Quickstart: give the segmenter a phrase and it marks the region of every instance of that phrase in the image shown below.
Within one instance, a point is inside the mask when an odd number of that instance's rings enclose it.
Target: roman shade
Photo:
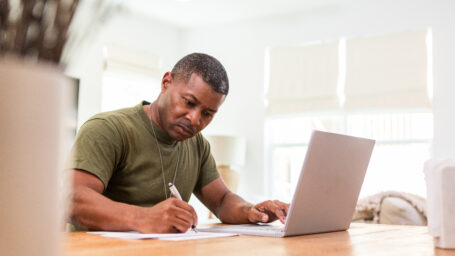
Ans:
[[[344,106],[346,109],[423,108],[431,108],[427,90],[427,51],[426,40],[427,30],[418,30],[380,36],[356,38],[346,40],[346,76],[344,93],[346,98]]]
[[[108,45],[104,47],[104,67],[106,71],[111,71],[132,72],[132,73],[156,77],[161,75],[160,70],[161,65],[159,57],[144,51],[137,51],[123,48],[118,46],[112,45]]]
[[[338,42],[332,42],[319,44],[294,47],[270,48],[269,53],[268,88],[266,96],[267,100],[267,114],[272,115],[313,110],[330,109],[339,108],[339,103],[337,95],[338,69]]]

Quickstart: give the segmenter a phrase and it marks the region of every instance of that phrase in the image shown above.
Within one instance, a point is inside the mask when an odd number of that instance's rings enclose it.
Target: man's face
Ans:
[[[181,141],[196,135],[210,123],[218,109],[225,99],[225,95],[215,92],[198,74],[192,74],[187,83],[181,79],[176,80],[172,76],[170,72],[167,72],[162,79],[162,91],[158,102],[159,120],[161,128],[169,134],[175,140]]]

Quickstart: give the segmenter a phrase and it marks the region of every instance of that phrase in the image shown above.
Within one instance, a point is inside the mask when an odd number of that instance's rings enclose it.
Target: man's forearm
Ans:
[[[116,231],[135,230],[135,216],[140,210],[138,206],[130,205],[113,201],[93,190],[87,187],[79,187],[74,189],[72,204],[70,213],[72,222],[77,226],[82,226],[92,230],[111,230]]]
[[[250,223],[248,216],[249,211],[253,205],[249,203],[242,198],[236,194],[229,191],[224,197],[220,206],[217,211],[217,216],[223,223],[236,224]]]

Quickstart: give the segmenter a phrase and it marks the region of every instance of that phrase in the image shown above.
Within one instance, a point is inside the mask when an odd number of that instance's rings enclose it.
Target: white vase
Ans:
[[[0,248],[2,256],[16,256],[35,255],[56,256],[62,253],[64,203],[63,178],[63,164],[67,147],[66,142],[68,128],[65,123],[68,119],[71,81],[58,69],[54,65],[31,63],[19,59],[0,57]]]

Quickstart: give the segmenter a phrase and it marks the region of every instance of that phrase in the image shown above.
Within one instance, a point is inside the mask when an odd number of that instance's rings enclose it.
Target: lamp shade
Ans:
[[[211,148],[211,152],[216,161],[217,165],[243,165],[245,161],[246,145],[246,139],[243,137],[231,136],[227,136],[213,135],[206,137],[210,144]]]

